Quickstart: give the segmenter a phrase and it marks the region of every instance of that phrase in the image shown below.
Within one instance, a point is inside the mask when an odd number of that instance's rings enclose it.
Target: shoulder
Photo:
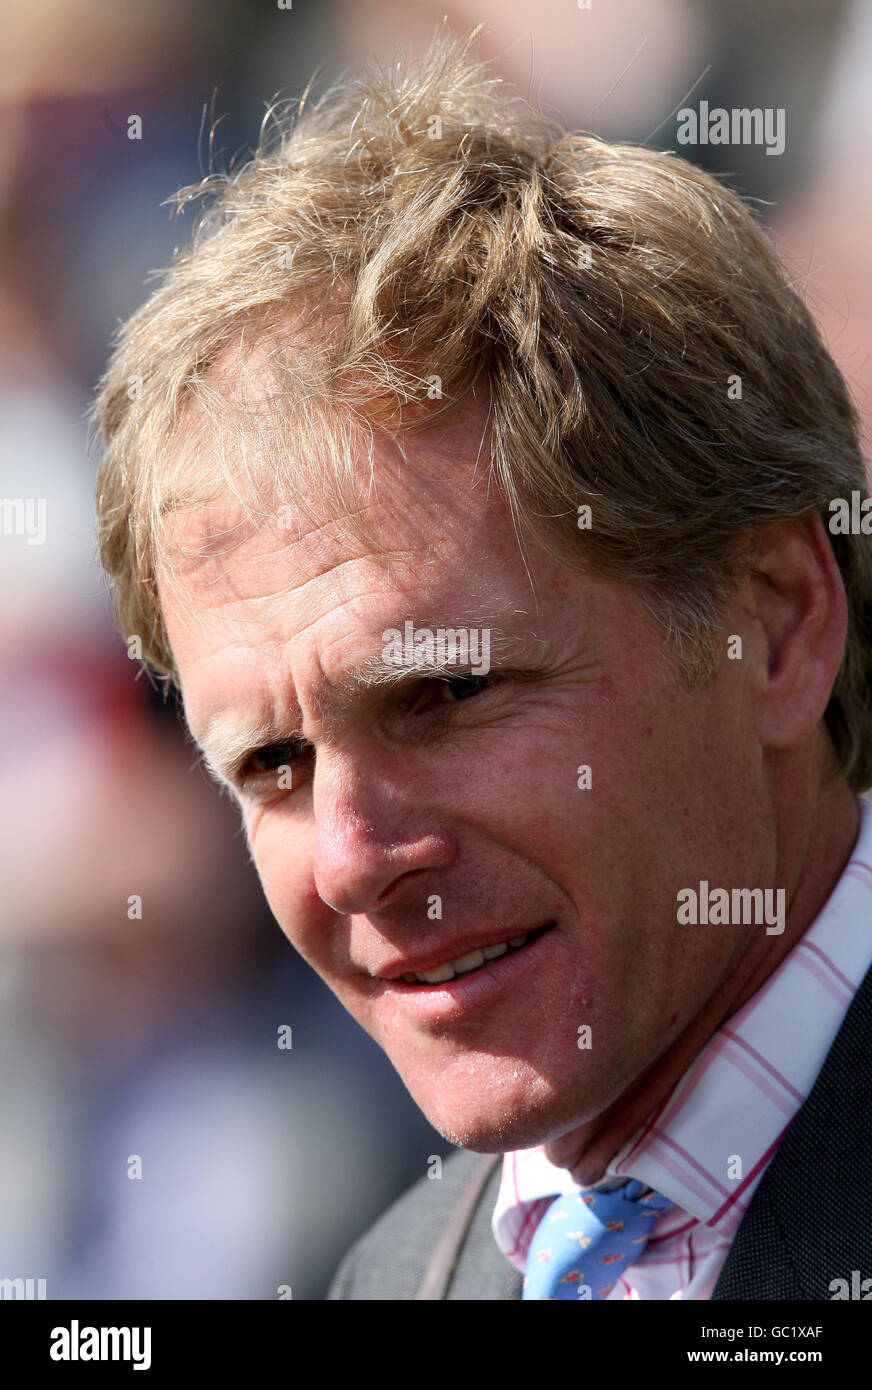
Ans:
[[[458,1149],[443,1161],[440,1178],[424,1177],[406,1191],[349,1250],[335,1275],[326,1298],[332,1300],[499,1299],[519,1297],[521,1276],[497,1247],[490,1226],[499,1180],[499,1158]]]

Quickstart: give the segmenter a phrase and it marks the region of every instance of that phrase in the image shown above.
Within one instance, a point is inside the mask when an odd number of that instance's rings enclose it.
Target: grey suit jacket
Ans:
[[[814,1086],[759,1182],[711,1297],[726,1300],[829,1300],[831,1280],[850,1279],[855,1268],[863,1278],[872,1276],[872,969],[860,986]],[[497,1247],[490,1225],[500,1178],[500,1156],[481,1156],[460,1149],[444,1163],[441,1180],[425,1178],[409,1189],[349,1251],[334,1277],[327,1299],[376,1300],[519,1300],[522,1277]]]

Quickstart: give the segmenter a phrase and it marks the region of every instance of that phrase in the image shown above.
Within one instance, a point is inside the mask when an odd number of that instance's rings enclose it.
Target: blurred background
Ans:
[[[401,1190],[426,1173],[429,1157],[449,1150],[412,1103],[391,1066],[288,945],[265,906],[233,812],[198,767],[174,706],[161,700],[117,636],[94,550],[94,459],[84,418],[115,327],[137,307],[190,228],[161,204],[175,189],[241,156],[255,143],[267,103],[299,94],[317,70],[319,88],[363,62],[424,48],[442,17],[461,34],[483,23],[479,47],[511,85],[569,125],[677,151],[723,174],[759,207],[853,391],[867,430],[872,409],[870,212],[872,7],[867,0],[589,0],[415,0],[122,0],[5,0],[0,21],[0,499],[45,499],[45,543],[12,506],[4,514],[0,555],[0,1278],[45,1278],[48,1298],[278,1298],[321,1298],[343,1252]],[[762,146],[678,146],[676,110],[706,99],[710,106],[784,108],[787,148],[774,157]],[[141,116],[141,139],[128,139],[130,116]],[[277,1046],[281,1028],[291,1029],[291,1048]]]

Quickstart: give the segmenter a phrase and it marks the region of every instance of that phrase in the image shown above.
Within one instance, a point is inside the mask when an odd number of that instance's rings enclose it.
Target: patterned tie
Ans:
[[[572,1192],[553,1201],[536,1229],[528,1251],[522,1295],[523,1300],[583,1299],[605,1300],[627,1266],[639,1257],[659,1216],[674,1204],[651,1188],[632,1179],[621,1188],[597,1193]]]

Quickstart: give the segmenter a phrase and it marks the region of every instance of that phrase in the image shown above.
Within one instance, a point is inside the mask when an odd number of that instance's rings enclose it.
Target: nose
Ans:
[[[384,756],[374,759],[335,750],[319,752],[314,777],[313,791],[314,829],[314,882],[320,898],[337,911],[349,915],[369,914],[396,902],[406,892],[413,895],[413,881],[426,872],[446,867],[456,854],[452,834],[426,806],[426,787],[412,769]]]

